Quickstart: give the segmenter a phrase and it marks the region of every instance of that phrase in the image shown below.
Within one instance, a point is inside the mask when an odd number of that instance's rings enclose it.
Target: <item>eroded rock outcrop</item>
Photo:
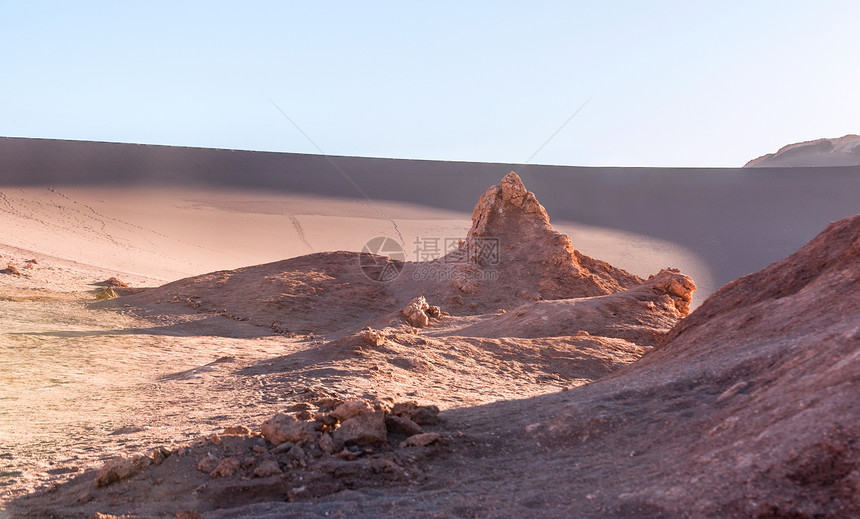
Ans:
[[[455,330],[457,335],[476,337],[507,337],[528,338],[570,336],[581,334],[621,339],[643,346],[656,346],[679,320],[688,314],[692,293],[696,289],[693,280],[676,269],[665,269],[641,284],[625,291],[600,296],[553,300],[541,300],[523,304],[503,313],[477,323]]]
[[[528,301],[594,296],[615,293],[640,284],[642,280],[637,276],[599,260],[588,257],[575,249],[569,237],[554,230],[550,224],[548,214],[532,192],[528,192],[518,174],[511,172],[497,185],[490,187],[479,199],[473,211],[472,224],[466,238],[455,251],[436,261],[425,265],[407,265],[406,275],[429,270],[437,275],[421,284],[422,293],[453,307],[488,310]]]

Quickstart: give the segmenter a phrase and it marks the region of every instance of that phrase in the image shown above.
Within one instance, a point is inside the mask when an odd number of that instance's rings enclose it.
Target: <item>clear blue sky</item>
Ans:
[[[792,142],[860,132],[859,1],[569,2],[408,2],[186,2],[0,1],[0,135],[128,142],[315,153],[316,149],[270,104],[272,99],[328,154],[504,162],[524,162],[587,100],[588,104],[532,161],[572,165],[735,166]]]

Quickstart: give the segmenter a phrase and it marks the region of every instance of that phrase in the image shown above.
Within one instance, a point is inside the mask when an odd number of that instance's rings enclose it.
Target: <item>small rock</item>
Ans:
[[[408,305],[401,310],[401,314],[406,318],[410,325],[417,327],[425,327],[430,323],[428,314],[426,312],[430,307],[424,296],[418,296],[410,301]]]
[[[159,465],[165,461],[172,453],[170,450],[164,447],[156,447],[151,451],[150,456],[154,465]]]
[[[285,442],[272,449],[272,454],[281,454],[289,451],[295,446],[295,442]]]
[[[8,263],[6,269],[2,271],[0,271],[1,272],[9,274],[21,276],[22,274],[20,270],[14,265],[12,263]]]
[[[210,477],[215,478],[232,476],[240,467],[240,463],[238,459],[234,457],[229,457],[222,460],[214,470],[210,473]]]
[[[190,510],[182,510],[175,513],[174,519],[205,519],[203,515],[198,512]]]
[[[287,442],[300,443],[314,439],[318,433],[314,430],[312,423],[297,421],[294,417],[280,413],[266,421],[262,426],[262,436],[273,445],[279,445]]]
[[[127,458],[119,456],[108,461],[99,471],[96,478],[95,483],[96,488],[105,487],[114,483],[128,478],[136,474],[151,463],[151,458],[144,456],[136,455],[131,458]]]
[[[383,345],[387,338],[387,334],[381,331],[370,328],[368,328],[359,332],[359,337],[365,345],[374,346],[378,346]]]
[[[298,461],[304,461],[306,457],[305,451],[297,445],[291,448],[287,453],[288,457],[293,460]]]
[[[347,444],[365,446],[385,444],[387,441],[387,433],[385,425],[384,412],[377,411],[347,419],[335,430],[333,439],[336,441],[341,441]]]
[[[335,448],[334,442],[332,438],[329,434],[323,434],[319,440],[319,445],[321,449],[326,455],[330,456],[334,452]]]
[[[396,404],[392,407],[391,414],[407,418],[419,425],[433,425],[438,423],[438,415],[439,411],[438,407],[434,405],[426,406],[420,406],[415,402],[405,402]]]
[[[385,424],[388,431],[392,433],[398,433],[410,436],[423,433],[422,428],[411,419],[395,415],[385,415]]]
[[[441,436],[437,433],[424,433],[422,434],[417,434],[409,437],[400,443],[400,448],[403,448],[413,446],[417,446],[421,447],[426,446],[439,440]]]
[[[278,462],[274,460],[264,460],[254,471],[254,476],[261,478],[284,474],[280,468]]]
[[[344,421],[351,418],[373,412],[373,409],[366,400],[358,399],[353,399],[345,402],[336,407],[330,414],[333,417],[341,421]]]
[[[251,432],[249,428],[241,425],[231,426],[224,429],[221,434],[223,436],[250,436]]]
[[[108,287],[128,288],[128,285],[124,282],[115,277],[111,277],[102,283]]]
[[[328,429],[332,429],[338,424],[339,420],[335,417],[329,414],[315,414],[314,419],[318,422],[322,424]]]
[[[212,473],[219,465],[220,461],[214,456],[210,453],[207,453],[207,455],[199,460],[198,459],[197,468],[198,470],[205,473]]]
[[[335,457],[349,461],[352,461],[358,458],[358,454],[351,451],[345,448],[343,450],[335,455]]]

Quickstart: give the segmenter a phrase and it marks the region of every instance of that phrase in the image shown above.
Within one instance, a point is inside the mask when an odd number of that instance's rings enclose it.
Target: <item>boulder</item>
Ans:
[[[128,285],[124,282],[115,277],[111,277],[102,283],[104,286],[118,288],[128,288]]]

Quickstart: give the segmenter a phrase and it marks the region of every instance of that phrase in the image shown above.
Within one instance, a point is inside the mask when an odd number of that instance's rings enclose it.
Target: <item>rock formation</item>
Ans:
[[[507,312],[476,324],[452,331],[458,335],[474,337],[507,337],[528,338],[568,336],[583,333],[596,336],[618,338],[643,346],[653,346],[659,343],[665,335],[677,322],[689,312],[689,304],[695,285],[691,279],[676,270],[664,270],[642,284],[626,291],[595,297],[537,301],[523,304]]]
[[[642,283],[639,277],[602,261],[591,258],[574,249],[570,237],[553,230],[546,211],[532,192],[527,191],[520,177],[511,171],[499,184],[491,187],[480,197],[473,211],[472,226],[458,248],[442,258],[431,262],[407,265],[401,277],[409,287],[453,307],[473,312],[510,308],[526,301],[596,296],[618,292]],[[419,279],[420,283],[410,283],[409,279]],[[434,276],[421,276],[429,270]]]
[[[455,254],[465,255],[472,266],[498,268],[499,283],[529,291],[528,297],[544,299],[556,299],[599,295],[617,292],[639,284],[641,279],[623,270],[614,267],[605,262],[588,257],[575,250],[569,237],[554,230],[550,224],[548,214],[532,192],[527,191],[519,176],[511,171],[497,186],[492,186],[480,198],[473,212],[471,228],[464,243]],[[497,244],[496,255],[491,254]]]

